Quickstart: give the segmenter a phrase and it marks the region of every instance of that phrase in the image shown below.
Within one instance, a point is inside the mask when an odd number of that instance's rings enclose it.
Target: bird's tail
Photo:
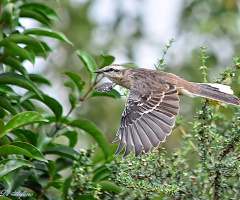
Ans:
[[[230,86],[226,85],[219,84],[215,83],[193,83],[196,84],[198,86],[199,90],[197,94],[194,95],[199,96],[211,99],[218,101],[221,101],[229,104],[238,105],[238,106],[240,105],[239,100],[239,98],[234,95],[233,96],[233,91]]]

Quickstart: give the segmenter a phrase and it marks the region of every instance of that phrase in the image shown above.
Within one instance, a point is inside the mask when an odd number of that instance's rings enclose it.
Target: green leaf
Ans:
[[[26,156],[30,158],[38,159],[33,155],[33,154],[26,150],[21,147],[16,146],[11,143],[9,144],[0,146],[0,156],[4,156],[12,154],[18,154]],[[41,161],[45,161],[46,163],[46,161],[43,156],[41,157],[40,158]],[[23,143],[26,144],[28,143]]]
[[[88,194],[83,194],[85,195],[81,195],[77,198],[75,199],[78,200],[95,200],[97,199],[93,197],[95,196]]]
[[[76,52],[78,56],[82,61],[84,65],[89,73],[90,79],[91,77],[91,82],[93,82],[96,76],[95,72],[94,74],[93,71],[97,70],[97,66],[94,60],[86,53],[80,50],[77,50]]]
[[[96,126],[89,122],[85,120],[77,119],[79,120],[75,120],[68,124],[70,126],[78,128],[83,130],[88,133],[96,140],[99,145],[103,150],[106,159],[108,156],[108,143],[104,135],[103,134]]]
[[[11,143],[10,139],[5,135],[5,137],[4,135],[1,139],[0,137],[0,146],[3,145],[5,145]]]
[[[17,113],[17,112],[13,107],[4,97],[0,96],[0,107],[1,107],[9,112],[14,115],[18,114]],[[0,129],[1,131],[1,127]]]
[[[47,95],[43,94],[41,99],[40,97],[39,99],[39,97],[35,95],[28,98],[33,99],[35,99],[43,103],[51,109],[54,114],[55,114],[57,122],[61,117],[62,115],[62,110],[63,110],[61,105],[58,101],[51,97]]]
[[[23,66],[22,65],[18,58],[14,57],[10,57],[3,59],[3,61],[2,62],[10,67],[11,67],[21,73],[22,75],[27,76],[27,72]]]
[[[0,137],[4,136],[6,134],[11,131],[27,125],[40,122],[46,122],[48,121],[39,114],[40,113],[30,111],[28,112],[24,112],[14,116],[6,125],[4,129],[2,130],[0,130]]]
[[[2,119],[0,117],[0,130],[4,130],[5,126],[5,125]]]
[[[37,145],[37,135],[39,134],[30,130],[20,129],[15,130],[10,132],[12,133],[17,137],[22,139],[19,141],[25,141],[35,146]]]
[[[24,149],[32,154],[34,159],[45,162],[48,162],[44,157],[40,151],[34,146],[28,143],[22,142],[14,142],[9,145],[13,145],[21,148]]]
[[[40,49],[42,50],[40,51],[45,51],[45,50],[41,42],[38,40],[36,38],[25,35],[18,34],[14,34],[10,36],[5,38],[0,42],[0,46],[4,46],[6,44],[10,42],[17,44],[23,44],[34,47]]]
[[[70,159],[75,160],[78,155],[79,157],[79,153],[73,149],[65,146],[58,146],[56,147],[55,147],[48,149],[45,151],[44,150],[44,154],[51,154],[58,155],[62,157],[65,157]]]
[[[12,199],[12,196],[11,199],[7,197],[4,196],[0,196],[0,200],[13,200],[15,199]],[[17,198],[17,197],[16,196],[16,198]]]
[[[43,14],[36,11],[23,8],[21,8],[20,11],[20,17],[22,17],[31,18],[36,20],[44,25],[48,27],[51,27],[52,23],[51,23],[50,19],[43,15]]]
[[[73,174],[71,174],[64,182],[62,192],[63,194],[62,195],[63,199],[68,199],[69,194],[68,196],[68,194],[69,188],[71,184],[73,178]]]
[[[36,145],[37,147],[41,152],[46,149],[46,148],[53,139],[52,137],[48,137],[48,136],[45,131],[42,131],[42,133],[38,135],[37,141],[37,145]]]
[[[53,177],[55,174],[56,165],[54,161],[50,160],[48,160],[47,167],[48,167],[48,171],[50,176]]]
[[[11,87],[10,87],[6,85],[0,84],[0,93],[9,95],[14,96],[18,96]]]
[[[74,147],[77,143],[78,139],[78,133],[75,131],[68,131],[62,135],[66,136],[69,140],[69,147],[74,148]]]
[[[36,3],[27,3],[29,4],[25,4],[21,6],[20,5],[20,9],[24,9],[33,10],[41,13],[51,19],[56,20],[60,20],[59,16],[57,15],[53,9],[45,5]]]
[[[73,162],[72,159],[64,158],[59,158],[55,161],[56,165],[56,172],[59,172],[73,166]]]
[[[110,177],[111,171],[107,168],[105,168],[103,169],[96,174],[94,176],[92,180],[92,181],[97,183],[102,180],[108,177],[109,175]]]
[[[25,100],[24,102],[20,102],[21,107],[25,109],[27,111],[37,111],[37,109],[33,103],[29,100]]]
[[[34,168],[34,164],[26,160],[20,159],[6,159],[0,162],[0,177],[2,177],[16,169],[21,168],[29,167]]]
[[[115,183],[108,181],[100,181],[99,183],[101,186],[101,190],[104,191],[119,193],[121,192],[121,190]]]
[[[12,181],[11,189],[12,191],[16,191],[20,187],[23,185],[26,180],[32,173],[29,169],[28,171],[26,170],[21,170],[17,173],[18,174],[14,176],[14,181]]]
[[[89,97],[101,97],[99,96],[106,97],[110,97],[116,99],[120,99],[121,97],[120,93],[116,90],[115,89],[111,89],[108,93],[106,92],[98,92],[94,90],[89,94]]]
[[[91,159],[93,163],[94,166],[105,161],[105,157],[103,152],[102,149],[98,149],[94,154]],[[115,161],[115,156],[113,156],[116,151],[118,147],[118,144],[109,144],[109,149],[108,147],[109,151],[108,160],[107,160],[108,162],[114,159]]]
[[[71,89],[74,94],[77,94],[78,92],[78,90],[76,86],[73,82],[67,82],[63,85]]]
[[[99,63],[100,63],[98,67],[100,69],[106,66],[111,65],[114,61],[115,59],[116,58],[110,55],[106,55],[102,54],[100,55],[100,59]]]
[[[0,20],[0,24],[2,24],[7,21],[11,21],[14,8],[15,7],[17,7],[12,3],[7,3],[6,5],[2,6]]]
[[[33,35],[44,36],[54,38],[65,42],[71,45],[73,45],[72,43],[63,33],[55,31],[51,29],[43,28],[38,28],[34,29],[29,29],[24,31],[23,34],[28,35]]]
[[[1,46],[5,46],[3,55],[6,56],[19,56],[22,60],[26,60],[26,59],[30,61],[32,63],[34,63],[34,61],[28,51],[27,51],[23,48],[22,48],[16,44],[12,42],[7,42],[9,43],[5,43]]]
[[[18,86],[26,89],[33,92],[41,98],[41,91],[39,91],[37,87],[28,79],[21,75],[14,73],[9,73],[11,72],[7,73],[0,74],[0,84],[9,84]]]
[[[36,74],[29,74],[29,79],[33,82],[37,83],[44,84],[51,86],[51,84],[49,80],[40,75]]]
[[[77,87],[80,93],[83,89],[85,84],[85,83],[86,82],[82,81],[81,77],[78,75],[74,73],[70,72],[64,72],[66,73],[62,73],[68,76],[75,84]]]

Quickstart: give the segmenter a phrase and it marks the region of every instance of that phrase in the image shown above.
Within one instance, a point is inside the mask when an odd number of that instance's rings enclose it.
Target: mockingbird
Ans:
[[[117,84],[129,89],[130,93],[123,112],[120,127],[113,142],[120,140],[120,143],[115,155],[121,152],[126,145],[126,148],[123,157],[127,156],[135,147],[135,157],[141,153],[143,149],[146,154],[153,147],[158,147],[159,143],[165,140],[166,136],[170,135],[175,122],[174,116],[177,116],[179,112],[179,94],[185,95],[193,98],[196,97],[203,97],[235,105],[240,105],[238,97],[234,96],[230,86],[214,83],[197,83],[189,82],[173,74],[165,72],[154,70],[139,68],[130,68],[123,66],[114,64],[95,71],[95,73],[99,73],[104,75],[115,83],[106,83],[94,89],[100,92],[108,92]]]

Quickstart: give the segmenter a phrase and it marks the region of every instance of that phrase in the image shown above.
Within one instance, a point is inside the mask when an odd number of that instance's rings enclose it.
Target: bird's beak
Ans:
[[[103,72],[103,70],[101,69],[97,69],[99,70],[95,70],[94,73],[97,73],[102,74]]]

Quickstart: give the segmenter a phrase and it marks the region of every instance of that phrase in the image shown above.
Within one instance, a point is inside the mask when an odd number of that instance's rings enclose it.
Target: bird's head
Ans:
[[[105,67],[101,69],[95,70],[94,73],[97,73],[102,74],[115,83],[123,86],[127,88],[131,87],[130,86],[129,79],[129,74],[128,72],[132,69],[124,66],[114,64]]]

